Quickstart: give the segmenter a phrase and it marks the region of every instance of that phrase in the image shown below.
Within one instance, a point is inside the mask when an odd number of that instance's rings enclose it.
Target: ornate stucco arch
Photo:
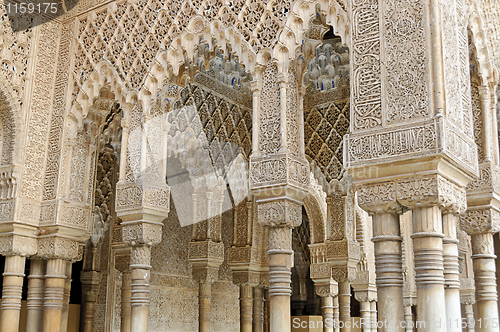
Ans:
[[[19,140],[22,135],[23,130],[20,122],[22,109],[20,105],[17,101],[17,97],[10,83],[0,74],[0,117],[3,134],[2,140],[1,157],[0,165],[5,165],[20,164],[22,156],[21,142]]]
[[[469,26],[471,34],[471,43],[475,46],[478,65],[478,72],[482,85],[497,84],[499,78],[498,69],[495,64],[492,51],[488,44],[488,33],[484,26],[483,20],[478,11],[476,4],[474,4],[469,7],[470,12],[469,15]]]
[[[325,242],[326,238],[327,216],[327,210],[326,195],[321,186],[315,178],[312,172],[310,174],[310,184],[308,194],[304,199],[304,205],[309,219],[311,239],[311,244],[321,243]]]
[[[288,14],[285,20],[273,23],[277,37],[268,45],[254,49],[251,44],[251,39],[247,41],[243,35],[233,26],[226,27],[215,15],[204,17],[198,13],[188,17],[183,16],[182,20],[185,27],[178,28],[181,22],[176,22],[174,26],[167,31],[168,40],[166,44],[156,45],[158,49],[148,70],[136,75],[145,76],[140,79],[141,83],[137,89],[140,95],[154,94],[167,76],[179,74],[179,67],[185,63],[186,56],[191,59],[194,51],[200,40],[205,40],[213,50],[216,45],[223,50],[229,43],[233,53],[239,57],[240,61],[251,73],[257,64],[265,64],[271,58],[284,65],[295,58],[297,50],[302,46],[303,34],[308,28],[309,21],[317,15],[325,16],[326,24],[333,26],[336,34],[340,35],[345,43],[349,44],[349,25],[346,5],[335,0],[310,2],[303,0],[296,2],[288,8]],[[110,75],[116,77],[116,85],[126,85],[117,73],[113,65],[108,62],[109,68],[103,69],[102,61],[93,65],[83,55],[79,63],[86,63],[88,68],[82,73],[84,81],[96,81],[96,74],[100,79]],[[270,17],[270,12],[274,4],[270,2],[262,14],[258,16],[259,26],[254,28],[264,29],[264,21]],[[94,19],[103,10],[99,8],[92,12],[84,21]],[[84,90],[92,89],[97,90],[94,86],[81,82]],[[106,45],[97,34],[96,41],[106,49]],[[245,22],[246,18],[242,12],[238,19],[238,23]],[[77,59],[82,46],[76,43],[77,53]],[[225,5],[221,7],[221,15],[228,10]],[[129,89],[122,89],[121,94],[126,95]],[[162,9],[158,17],[167,15]],[[115,79],[109,81],[110,85],[115,85]],[[249,9],[244,4],[243,9]]]

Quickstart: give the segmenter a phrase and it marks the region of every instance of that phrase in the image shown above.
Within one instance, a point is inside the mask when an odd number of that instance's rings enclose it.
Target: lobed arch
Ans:
[[[483,20],[478,11],[477,4],[474,3],[469,6],[469,18],[468,23],[471,36],[471,41],[476,50],[476,56],[478,71],[478,75],[481,81],[481,85],[489,86],[492,85],[496,86],[498,82],[499,78],[498,68],[497,68],[493,59],[493,54],[488,44],[488,33],[484,26]]]
[[[225,50],[226,45],[230,44],[233,52],[252,74],[259,65],[265,65],[271,59],[284,66],[296,57],[303,44],[304,33],[309,27],[310,20],[318,16],[322,16],[327,24],[333,26],[336,34],[341,36],[343,41],[349,45],[349,22],[345,5],[334,0],[313,1],[301,0],[293,3],[285,21],[280,23],[277,39],[275,43],[256,51],[252,48],[251,40],[247,42],[244,36],[233,26],[226,27],[221,21],[197,14],[190,18],[184,30],[180,33],[176,32],[166,45],[155,54],[154,60],[149,67],[137,92],[141,95],[154,94],[162,82],[171,75],[177,75],[186,58],[192,59],[194,51],[201,40],[207,41],[212,51],[216,46]],[[108,81],[113,85],[117,84],[121,86],[120,94],[127,95],[132,88],[125,88],[125,84],[117,73],[115,66],[108,61],[106,71],[110,71],[114,79]],[[94,72],[85,77],[81,87],[85,90],[97,88],[89,86],[88,80],[95,81],[95,75],[100,77],[110,75],[102,72],[102,61],[94,66]],[[269,2],[260,20],[265,20],[270,14],[273,2]],[[90,12],[91,17],[97,14]]]

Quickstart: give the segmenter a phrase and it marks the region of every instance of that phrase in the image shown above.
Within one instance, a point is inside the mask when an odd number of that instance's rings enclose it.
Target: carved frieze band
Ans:
[[[403,127],[391,127],[369,132],[357,133],[346,135],[345,144],[345,154],[344,161],[347,167],[360,166],[366,166],[367,162],[371,164],[383,163],[403,157],[415,157],[440,153],[445,153],[464,166],[470,171],[478,170],[477,149],[473,140],[443,118],[440,118],[407,125]],[[443,140],[443,146],[439,145],[441,136]]]
[[[439,175],[423,176],[361,186],[358,189],[358,204],[365,210],[371,213],[376,213],[397,211],[400,207],[399,206],[413,207],[417,205],[424,206],[429,206],[438,205],[445,209],[460,212],[464,212],[467,206],[465,189],[458,186],[443,177]]]

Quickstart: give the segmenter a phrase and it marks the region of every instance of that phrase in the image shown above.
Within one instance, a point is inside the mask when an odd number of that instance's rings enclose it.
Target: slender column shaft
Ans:
[[[72,268],[72,262],[67,262],[66,273],[66,277],[64,289],[64,300],[62,314],[61,328],[61,332],[67,332],[68,326],[69,313],[70,303],[70,296],[71,286],[72,278],[71,280]]]
[[[460,295],[459,264],[459,258],[457,232],[457,221],[458,217],[453,214],[449,213],[447,214],[443,214],[443,232],[445,236],[443,240],[444,278],[445,276],[445,295],[446,307],[447,329],[448,332],[462,332],[462,321]]]
[[[338,296],[339,300],[339,305],[340,323],[340,327],[341,327],[340,331],[344,332],[348,332],[351,330],[350,301],[351,301],[350,282],[346,281],[338,283],[339,292]]]
[[[82,271],[80,277],[82,284],[82,293],[83,301],[81,308],[80,331],[85,332],[92,332],[93,328],[97,290],[99,279],[98,272],[94,271]]]
[[[253,300],[253,287],[249,286],[242,285],[240,288],[240,332],[252,332]]]
[[[269,231],[270,250],[268,251],[269,261],[269,300],[270,332],[291,332],[291,313],[290,309],[291,283],[291,257],[293,252],[291,249],[291,237],[292,229],[288,227],[279,228],[275,227],[271,227]]]
[[[334,330],[335,332],[339,332],[340,331],[339,324],[340,319],[339,310],[339,300],[338,296],[335,296],[333,299],[333,312],[334,326]]]
[[[361,328],[363,332],[371,332],[371,328],[370,319],[371,321],[370,303],[369,301],[365,301],[360,303],[360,310]]]
[[[499,318],[497,301],[498,301],[496,278],[496,270],[493,234],[489,233],[477,234],[472,235],[472,253],[474,277],[475,279],[477,313],[476,330],[480,332],[489,332],[498,331],[498,327],[495,323]]]
[[[21,304],[22,290],[25,267],[25,257],[19,256],[7,256],[5,259],[5,264],[3,276],[2,305],[1,306],[0,331],[5,332],[19,332],[19,324],[21,308]]]
[[[466,321],[467,323],[467,332],[474,332],[475,330],[474,322],[474,318],[473,305],[469,304],[465,304],[464,308]]]
[[[123,274],[122,279],[121,302],[121,332],[131,332],[131,275],[130,271],[125,271]]]
[[[28,277],[27,311],[27,317],[26,332],[41,332],[42,328],[43,316],[44,292],[45,264],[44,259],[31,259],[30,266],[30,274]]]
[[[322,302],[322,311],[323,327],[323,331],[326,332],[333,332],[334,330],[333,305],[333,296],[327,296],[321,298]]]
[[[398,213],[378,213],[373,215],[373,221],[374,237],[372,240],[374,244],[376,272],[376,278],[378,303],[379,321],[395,322],[394,325],[385,324],[378,330],[382,332],[399,332],[403,331],[399,324],[404,319],[403,312],[403,288],[402,259],[401,242],[399,218]]]
[[[413,332],[413,326],[412,307],[410,306],[405,306],[404,309],[405,327],[405,331],[408,332]]]
[[[211,284],[207,282],[202,282],[199,286],[199,332],[210,332],[211,305]]]
[[[490,102],[491,104],[491,99],[489,91],[489,87],[487,85],[479,87],[483,118],[484,134],[484,161],[491,161],[491,156],[492,150],[491,148],[493,135],[492,137],[491,131],[492,123],[491,125],[490,115],[491,109]]]
[[[446,331],[446,311],[442,309],[446,307],[445,303],[444,284],[443,259],[443,240],[441,211],[437,205],[432,207],[417,207],[413,209],[413,234],[412,236],[414,248],[415,265],[417,292],[417,320],[424,323],[418,327],[418,331],[432,332]]]
[[[264,332],[270,332],[269,329],[269,292],[267,288],[264,292]]]
[[[147,246],[132,247],[131,262],[130,266],[131,270],[131,329],[135,332],[148,332],[149,302],[150,304],[149,296],[150,290],[149,292],[150,269],[151,269],[150,262],[151,248]]]
[[[253,292],[253,332],[263,332],[264,312],[264,303],[263,298],[264,292],[263,288],[258,287],[254,287]]]
[[[260,92],[259,87],[257,81],[251,81],[251,88],[253,100],[253,118],[252,116],[253,121],[252,125],[255,130],[252,130],[252,154],[258,154],[259,148],[259,132],[258,127],[259,129],[260,106]]]
[[[375,301],[371,301],[373,302],[370,302],[371,316],[371,331],[373,332],[377,332],[377,304]]]
[[[67,264],[66,260],[57,258],[47,260],[47,264],[45,280],[45,300],[44,305],[43,328],[43,332],[61,332],[62,313],[64,304],[64,292],[66,276],[66,270]]]

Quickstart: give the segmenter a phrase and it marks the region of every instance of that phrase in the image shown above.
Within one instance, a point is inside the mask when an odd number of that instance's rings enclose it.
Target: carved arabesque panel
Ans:
[[[383,11],[385,33],[383,42],[385,51],[385,71],[389,74],[385,83],[387,110],[387,124],[394,124],[411,121],[428,116],[429,112],[429,106],[427,82],[427,59],[425,51],[425,28],[424,5],[420,0],[404,0],[400,1],[390,0],[384,2]]]
[[[262,88],[260,104],[259,134],[260,150],[262,154],[270,154],[277,153],[281,147],[282,143],[280,139],[281,135],[280,116],[280,88],[277,76],[278,74],[278,69],[276,65],[271,63],[267,67],[264,73],[262,81]]]

